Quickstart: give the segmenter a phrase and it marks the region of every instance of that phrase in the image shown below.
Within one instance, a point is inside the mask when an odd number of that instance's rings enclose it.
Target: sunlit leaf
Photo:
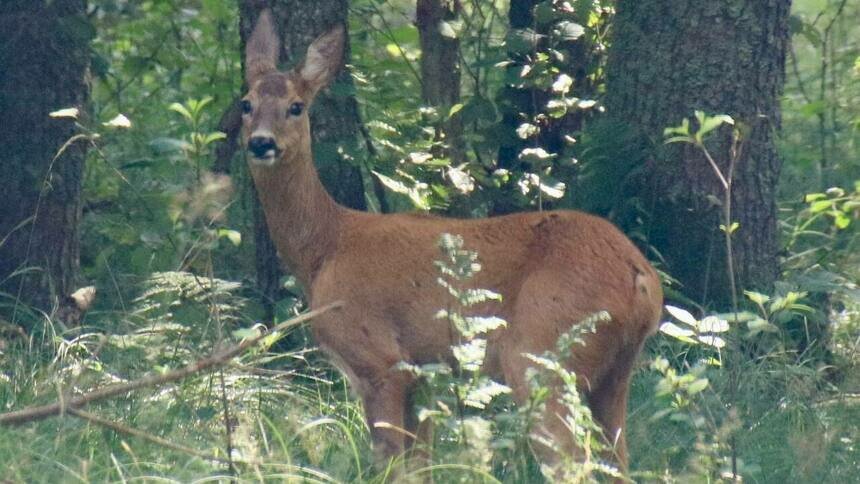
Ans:
[[[552,85],[552,91],[562,94],[566,94],[569,90],[573,84],[573,78],[566,74],[562,73],[558,77]]]
[[[73,108],[66,108],[54,111],[48,114],[51,118],[70,118],[77,119],[79,115],[79,111],[78,108],[71,107]]]
[[[715,333],[725,332],[729,330],[729,323],[725,320],[719,318],[715,316],[707,316],[697,323],[698,332],[708,333],[706,332]]]
[[[438,30],[441,35],[446,38],[453,39],[457,38],[457,34],[455,30],[449,22],[442,20],[438,24]]]
[[[183,105],[179,103],[173,102],[169,107],[170,110],[178,113],[189,121],[193,121],[193,117],[190,111]]]
[[[222,228],[218,230],[218,236],[226,238],[235,246],[241,245],[242,237],[240,232],[235,230],[227,229]]]
[[[673,323],[669,322],[663,322],[659,328],[659,331],[670,336],[677,338],[687,338],[691,337],[695,335],[695,331],[677,326]]]
[[[697,325],[697,320],[692,314],[685,310],[681,308],[670,305],[665,305],[665,309],[675,318],[679,321],[694,327]]]
[[[704,378],[696,380],[688,386],[686,387],[686,391],[689,395],[693,395],[699,393],[704,390],[708,387],[709,383],[708,379]]]
[[[718,349],[724,348],[726,344],[725,340],[718,336],[712,335],[701,335],[696,337],[700,342]]]
[[[103,123],[104,126],[116,128],[125,129],[131,128],[132,125],[130,120],[123,114],[119,114],[109,121]]]

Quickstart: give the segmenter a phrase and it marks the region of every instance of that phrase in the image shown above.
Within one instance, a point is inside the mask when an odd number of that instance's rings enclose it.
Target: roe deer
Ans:
[[[526,369],[534,364],[523,353],[539,354],[554,349],[558,336],[597,311],[607,311],[612,318],[586,337],[586,345],[575,349],[568,365],[577,375],[585,399],[614,449],[619,466],[626,470],[627,459],[624,431],[629,380],[637,357],[647,336],[655,331],[662,307],[662,289],[655,271],[641,253],[620,231],[603,219],[575,211],[552,211],[467,220],[408,214],[371,214],[340,207],[323,188],[313,164],[308,110],[317,93],[329,83],[340,66],[345,32],[338,26],[311,43],[303,62],[289,72],[278,72],[279,42],[270,10],[263,10],[246,47],[246,75],[249,92],[242,102],[243,132],[251,173],[282,263],[300,279],[312,309],[340,300],[343,309],[317,317],[310,326],[317,342],[346,376],[363,402],[377,457],[393,457],[402,454],[412,442],[403,428],[414,435],[416,422],[409,406],[416,377],[398,368],[398,363],[452,362],[450,323],[433,317],[451,298],[438,283],[433,261],[439,257],[437,241],[442,233],[461,234],[468,248],[477,251],[483,268],[471,283],[504,295],[495,315],[506,319],[508,326],[490,333],[484,372],[511,387],[516,401],[528,399]],[[557,402],[548,406],[540,427],[573,453],[576,449],[558,414],[563,409]]]

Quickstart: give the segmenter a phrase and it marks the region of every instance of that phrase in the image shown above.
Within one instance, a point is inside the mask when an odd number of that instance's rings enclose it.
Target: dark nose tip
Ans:
[[[276,144],[274,138],[268,137],[257,136],[251,138],[248,143],[248,149],[258,158],[265,158],[269,152],[276,150]]]

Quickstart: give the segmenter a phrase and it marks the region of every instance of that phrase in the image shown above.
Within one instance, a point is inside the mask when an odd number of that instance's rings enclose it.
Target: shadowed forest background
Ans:
[[[375,212],[417,211],[456,217],[488,217],[520,211],[578,209],[608,218],[631,238],[662,275],[667,306],[661,331],[649,340],[632,383],[627,419],[632,479],[638,482],[857,482],[860,469],[860,157],[860,3],[843,0],[276,0],[0,0],[0,336],[0,431],[0,480],[7,482],[199,482],[204,481],[391,482],[397,465],[376,468],[360,405],[301,324],[269,333],[263,332],[304,312],[303,289],[279,264],[246,165],[239,135],[245,44],[262,5],[271,4],[283,40],[281,68],[299,62],[311,41],[337,23],[348,26],[348,47],[344,67],[311,108],[315,161],[326,189],[344,206]],[[430,467],[409,471],[442,482],[543,482],[542,471],[530,453],[529,409],[516,409],[503,389],[482,394],[479,406],[462,397],[475,393],[480,371],[432,367],[415,369],[429,380],[419,406],[436,427]],[[569,481],[592,482],[613,474],[601,460],[589,415],[581,415],[572,431],[592,455],[567,463]],[[63,402],[147,377],[152,383],[66,409]],[[436,267],[470,266],[456,246],[441,244]],[[184,368],[243,341],[248,343],[208,367]],[[54,401],[60,410],[36,416],[31,409]],[[470,315],[470,303],[452,298],[452,311]],[[468,269],[457,282],[468,288]],[[572,396],[571,408],[588,410]]]

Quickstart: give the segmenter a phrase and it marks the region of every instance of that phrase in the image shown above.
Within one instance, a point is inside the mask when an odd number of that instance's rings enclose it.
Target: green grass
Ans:
[[[194,376],[176,384],[139,391],[89,406],[86,411],[169,442],[170,446],[122,433],[68,414],[14,427],[0,426],[0,481],[14,483],[99,482],[393,482],[397,467],[374,468],[368,432],[359,406],[343,380],[315,349],[280,351],[274,338],[261,348],[249,351],[220,370]],[[659,335],[651,340],[632,384],[628,436],[635,480],[642,482],[717,482],[729,463],[728,429],[736,428],[739,467],[746,483],[860,483],[860,398],[828,382],[822,373],[800,361],[768,355],[745,365],[733,417],[726,410],[726,370],[709,369],[710,387],[681,407],[676,400],[654,397],[660,374],[644,364],[658,354],[685,372],[685,361],[697,361],[695,351]],[[126,312],[108,311],[90,313],[86,326],[63,331],[44,316],[34,314],[29,337],[4,334],[0,365],[0,407],[5,411],[41,404],[107,384],[178,367],[206,355],[231,337],[234,330],[253,327],[255,311],[238,295],[240,287],[218,280],[205,291],[173,290],[188,282],[180,277],[142,285],[142,295]],[[486,412],[494,421],[493,457],[487,469],[466,459],[474,449],[443,432],[435,444],[433,466],[415,471],[414,477],[432,473],[435,482],[543,482],[537,463],[528,455],[527,440],[510,404],[502,401]],[[834,342],[845,375],[840,384],[849,389],[857,384],[856,331],[839,327]],[[234,467],[184,452],[183,447],[224,460],[231,446]],[[677,417],[653,416],[674,405]]]

